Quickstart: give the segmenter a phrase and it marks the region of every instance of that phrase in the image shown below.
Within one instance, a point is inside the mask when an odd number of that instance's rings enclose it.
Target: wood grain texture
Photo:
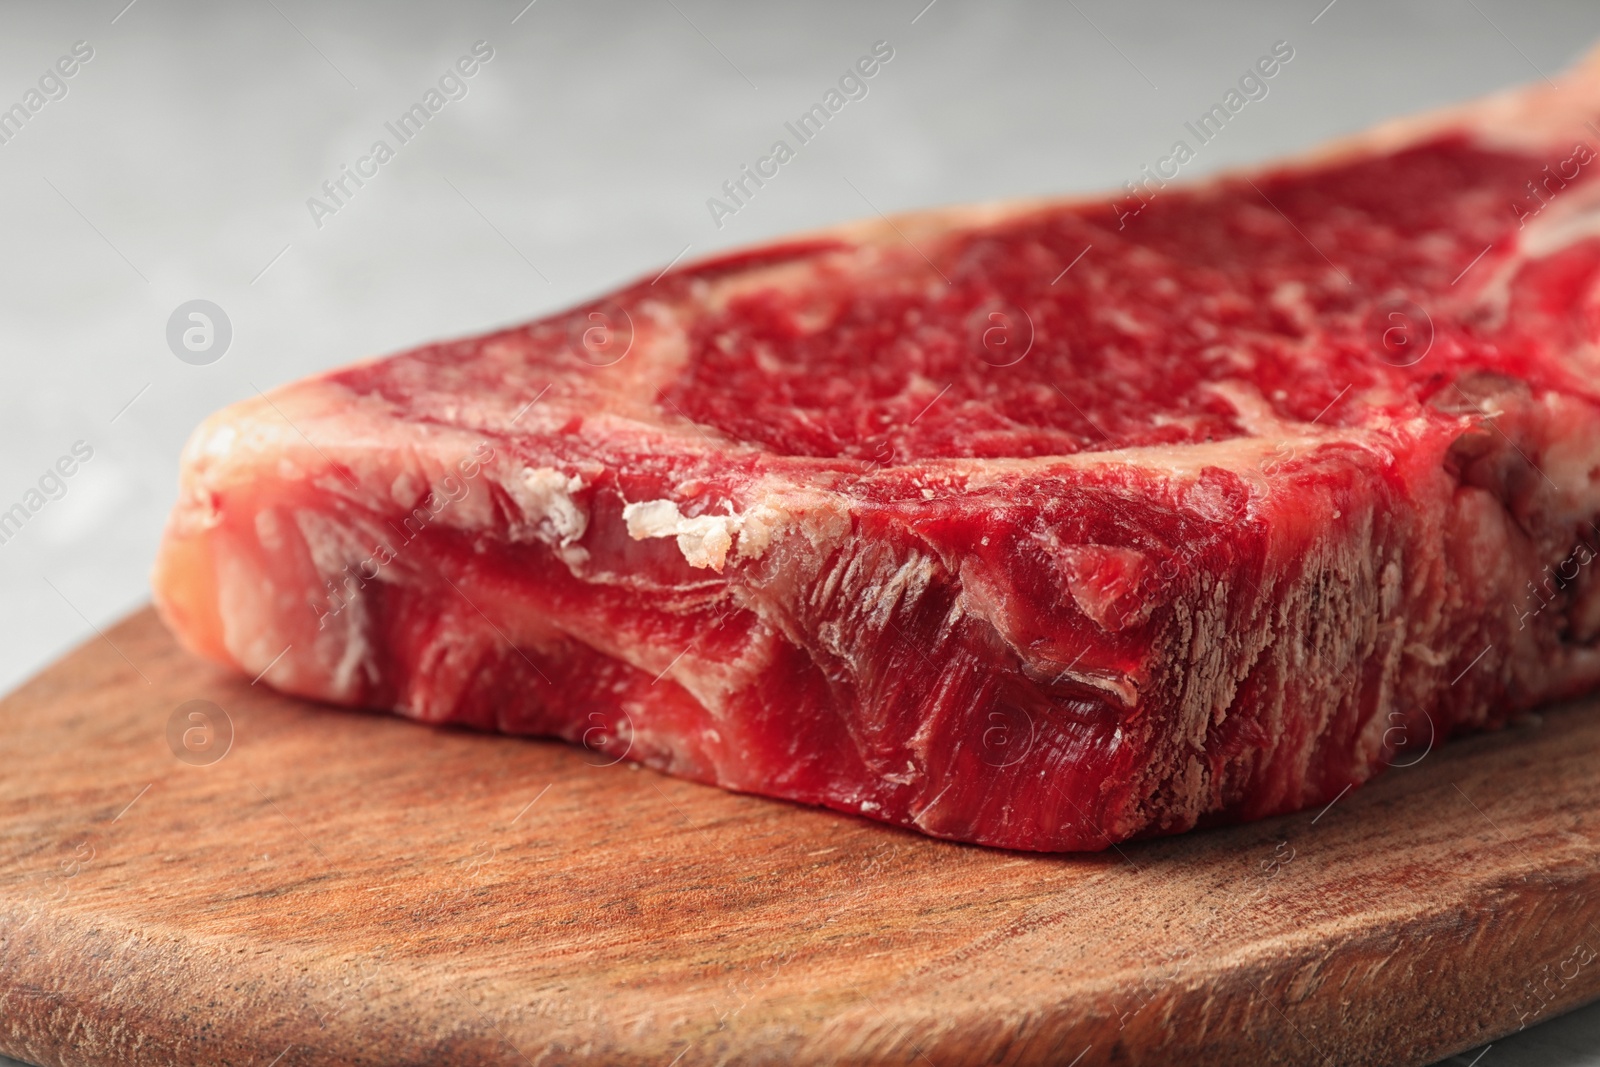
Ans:
[[[759,1064],[1427,1063],[1600,995],[1600,715],[1584,707],[1555,710],[1504,733],[1451,744],[1318,812],[1080,856],[1033,856],[939,842],[840,815],[679,782],[577,747],[448,731],[286,699],[189,658],[147,611],[78,649],[0,705],[0,1051],[43,1064],[278,1064]],[[232,749],[210,766],[180,762],[166,740],[173,710],[194,698],[216,702],[234,726]]]

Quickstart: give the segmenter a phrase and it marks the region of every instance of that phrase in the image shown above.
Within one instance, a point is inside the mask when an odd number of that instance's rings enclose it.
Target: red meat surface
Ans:
[[[506,733],[558,736],[590,747],[594,763],[627,759],[728,788],[832,807],[948,838],[1021,849],[1070,851],[1316,805],[1447,738],[1599,683],[1600,409],[1600,66],[1562,80],[1374,131],[1305,160],[1128,197],[944,209],[842,228],[681,268],[531,324],[341,369],[240,403],[211,418],[193,436],[154,584],[163,615],[189,647],[292,694]]]

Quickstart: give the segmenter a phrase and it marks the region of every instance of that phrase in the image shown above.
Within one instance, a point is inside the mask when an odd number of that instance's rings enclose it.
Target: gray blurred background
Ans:
[[[1244,3],[985,2],[958,0],[763,4],[686,0],[586,3],[564,0],[328,5],[301,0],[112,0],[26,5],[0,4],[0,109],[15,103],[81,41],[94,53],[0,150],[0,512],[17,502],[79,440],[94,454],[0,551],[0,688],[7,688],[148,599],[147,572],[175,486],[178,453],[189,430],[211,410],[281,382],[366,356],[533,317],[687,257],[860,216],[966,200],[1112,190],[1155,159],[1275,41],[1289,41],[1295,58],[1188,168],[1186,177],[1290,152],[1386,118],[1556,73],[1600,38],[1600,6],[1581,2],[1310,0]],[[895,53],[855,100],[738,212],[716,225],[706,204],[880,39]],[[494,54],[408,144],[318,225],[306,201],[391,133],[385,130],[481,40]],[[1477,1064],[1600,1064],[1600,1008],[1591,1008],[1493,1045]],[[205,366],[181,362],[167,346],[168,317],[193,298],[218,304],[233,328],[226,354]]]

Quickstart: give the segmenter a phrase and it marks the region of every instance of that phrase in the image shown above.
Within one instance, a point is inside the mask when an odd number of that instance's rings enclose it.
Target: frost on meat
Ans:
[[[943,837],[1032,850],[1071,850],[1320,804],[1426,745],[1600,682],[1600,586],[1589,563],[1600,540],[1600,183],[1595,183],[1600,64],[1563,81],[1376,130],[1306,160],[1160,193],[1122,227],[1103,199],[944,210],[858,225],[690,266],[540,322],[338,370],[232,406],[200,427],[184,454],[183,487],[156,569],[158,605],[190,648],[293,694],[516,734],[556,735],[684,777],[866,815]]]

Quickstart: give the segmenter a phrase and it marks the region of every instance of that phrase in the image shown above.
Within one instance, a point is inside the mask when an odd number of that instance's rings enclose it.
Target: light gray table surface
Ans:
[[[957,0],[780,4],[683,0],[318,4],[300,0],[241,0],[209,4],[149,0],[0,5],[0,109],[23,98],[80,41],[93,52],[0,151],[0,511],[17,502],[79,440],[94,454],[0,552],[0,688],[8,688],[148,599],[147,571],[174,494],[178,453],[189,430],[211,410],[261,389],[358,358],[536,316],[687,257],[865,215],[961,201],[1111,189],[1132,178],[1278,40],[1290,42],[1295,58],[1185,172],[1194,175],[1294,151],[1386,118],[1554,74],[1600,38],[1600,8],[1590,3],[1514,3],[1510,0],[1074,3]],[[739,211],[717,225],[706,203],[879,40],[895,51],[867,88]],[[306,202],[387,134],[384,130],[480,40],[494,52],[452,100],[333,214],[316,219]],[[1480,1066],[1600,1064],[1600,1006],[1554,1020],[1493,1045]],[[222,307],[234,335],[222,359],[200,367],[175,359],[165,336],[173,309],[197,297]]]

